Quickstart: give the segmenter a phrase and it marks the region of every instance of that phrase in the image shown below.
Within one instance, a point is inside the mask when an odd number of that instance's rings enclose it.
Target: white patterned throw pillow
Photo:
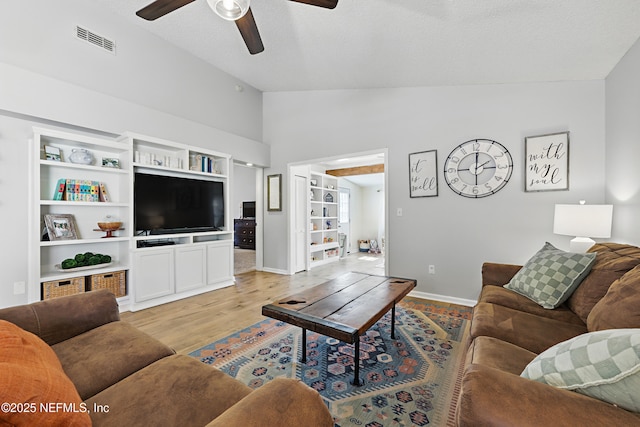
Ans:
[[[504,287],[527,297],[545,308],[550,309],[556,308],[569,298],[574,291],[591,270],[596,258],[596,253],[576,253],[566,252],[556,248],[551,244],[546,242],[542,249],[537,252],[516,274]]]
[[[629,411],[640,412],[640,329],[611,329],[587,333],[558,344],[541,353],[526,367],[520,376],[563,389],[572,390],[618,406]]]

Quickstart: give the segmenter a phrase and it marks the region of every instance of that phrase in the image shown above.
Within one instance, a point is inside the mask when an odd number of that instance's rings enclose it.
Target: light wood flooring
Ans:
[[[354,253],[339,261],[290,276],[255,271],[236,275],[236,285],[140,311],[122,313],[121,318],[166,344],[179,353],[186,354],[264,319],[261,313],[262,306],[299,290],[317,285],[350,271],[355,271],[373,274],[384,275],[384,257],[378,254]]]

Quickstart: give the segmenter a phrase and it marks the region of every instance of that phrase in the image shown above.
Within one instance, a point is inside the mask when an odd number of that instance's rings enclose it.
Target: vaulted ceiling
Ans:
[[[145,21],[134,14],[152,0],[94,0],[96,10],[111,10],[133,24],[141,27],[263,91],[323,90],[560,81],[604,79],[640,36],[640,0],[339,0],[336,9],[325,9],[285,0],[252,0],[251,7],[265,47],[264,52],[250,56],[234,23],[223,20],[213,13],[205,0],[197,0],[154,21]]]

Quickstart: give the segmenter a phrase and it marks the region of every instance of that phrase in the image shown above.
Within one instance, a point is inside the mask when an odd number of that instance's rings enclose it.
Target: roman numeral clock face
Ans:
[[[464,197],[475,198],[487,197],[495,193],[504,187],[511,177],[513,166],[512,158],[508,150],[501,144],[495,141],[486,139],[476,139],[465,142],[454,148],[445,161],[444,170],[445,179],[450,188],[456,193]]]

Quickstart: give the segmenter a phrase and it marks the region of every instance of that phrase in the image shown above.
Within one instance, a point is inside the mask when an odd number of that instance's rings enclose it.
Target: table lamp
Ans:
[[[583,253],[596,243],[592,238],[609,238],[611,235],[613,205],[588,205],[581,201],[578,205],[560,204],[555,205],[554,222],[554,234],[577,236],[570,243],[570,251]]]

